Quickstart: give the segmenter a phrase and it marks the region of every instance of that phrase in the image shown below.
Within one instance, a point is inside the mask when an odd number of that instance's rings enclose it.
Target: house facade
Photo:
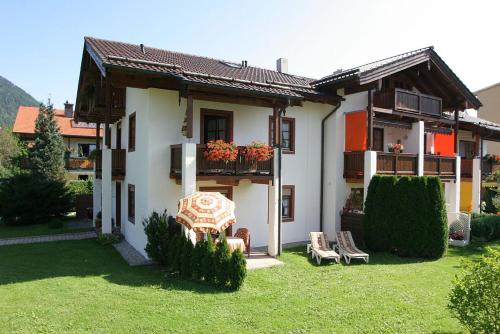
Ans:
[[[495,84],[485,87],[475,92],[478,97],[482,101],[483,105],[479,112],[479,116],[483,119],[493,123],[500,124],[500,82]],[[488,141],[486,140],[484,154],[496,155],[500,155],[500,143],[493,141]]]
[[[96,123],[75,122],[73,115],[73,104],[66,102],[65,109],[54,109],[55,119],[58,125],[66,147],[65,160],[65,167],[68,179],[86,179],[93,178],[94,174],[94,168],[92,159],[90,157],[91,152],[96,150]],[[13,133],[15,133],[24,141],[28,143],[33,140],[35,131],[35,124],[39,111],[39,107],[20,106],[18,110],[13,128]],[[98,136],[102,137],[101,129]]]
[[[104,124],[104,142],[96,160],[96,178],[94,182],[94,213],[101,211],[103,234],[118,228],[130,244],[143,254],[146,240],[141,221],[156,210],[176,214],[179,199],[197,190],[221,192],[235,202],[237,223],[226,233],[230,234],[240,227],[249,228],[253,246],[266,246],[270,255],[278,255],[282,244],[307,240],[310,231],[322,230],[333,236],[341,227],[342,216],[359,197],[364,198],[371,177],[376,173],[402,175],[436,175],[443,178],[449,211],[459,211],[460,202],[461,160],[457,153],[461,136],[477,142],[480,126],[463,127],[459,112],[468,108],[479,108],[480,102],[460,81],[431,48],[418,50],[377,64],[341,72],[318,80],[288,74],[286,60],[278,59],[276,71],[249,66],[247,62],[236,63],[161,50],[143,46],[86,37],[76,105],[76,120]],[[274,157],[251,168],[240,156],[232,163],[207,161],[204,155],[207,142],[216,138],[242,146],[256,141],[274,146]],[[479,186],[475,173],[480,175],[479,164],[472,158],[470,178]],[[403,152],[388,152],[389,144],[404,144]],[[479,209],[479,199],[474,197],[474,209]]]

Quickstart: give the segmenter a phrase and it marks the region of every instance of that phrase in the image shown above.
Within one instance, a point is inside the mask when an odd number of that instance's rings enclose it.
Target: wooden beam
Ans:
[[[367,150],[372,150],[373,144],[373,106],[372,95],[372,91],[370,88],[368,91],[368,96],[367,117],[367,122],[368,120],[367,129]]]
[[[193,138],[193,97],[192,95],[188,95],[187,99],[186,116],[187,125],[186,132],[186,137],[189,138]]]
[[[262,97],[253,97],[237,95],[228,95],[221,93],[212,92],[195,90],[189,90],[187,94],[192,95],[194,99],[198,100],[218,102],[236,104],[242,105],[257,106],[271,108],[278,104],[285,106],[285,101],[278,103],[273,99]]]
[[[273,144],[272,142],[273,147],[279,147],[281,144],[281,130],[280,132],[281,124],[281,112],[279,107],[275,106],[274,108],[273,106]]]
[[[100,124],[98,121],[96,124],[96,139],[95,137],[96,143],[96,150],[99,150],[100,148]]]

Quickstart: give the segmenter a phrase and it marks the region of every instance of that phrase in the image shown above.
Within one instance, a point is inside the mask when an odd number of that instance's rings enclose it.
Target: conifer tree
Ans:
[[[59,127],[56,121],[53,108],[50,104],[46,106],[41,104],[39,109],[39,113],[35,125],[34,144],[29,150],[29,163],[33,174],[44,179],[51,180],[57,180],[62,179],[64,172],[64,155],[65,149],[64,144]]]

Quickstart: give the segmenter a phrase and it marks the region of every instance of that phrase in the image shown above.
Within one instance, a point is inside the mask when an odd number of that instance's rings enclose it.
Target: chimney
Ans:
[[[64,113],[65,117],[72,118],[73,118],[73,104],[72,104],[67,101],[66,101],[64,105]]]
[[[145,45],[141,43],[140,45],[140,49],[143,54],[147,54],[146,53]]]
[[[242,65],[241,66],[242,68],[246,68],[248,65],[248,61],[246,60],[242,60]]]
[[[277,67],[277,71],[281,73],[288,73],[288,59],[284,58],[280,58],[276,60]]]

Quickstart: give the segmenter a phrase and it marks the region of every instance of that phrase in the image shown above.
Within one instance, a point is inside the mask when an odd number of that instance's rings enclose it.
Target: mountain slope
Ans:
[[[38,106],[39,102],[34,98],[22,89],[1,76],[0,77],[0,127],[8,127],[13,125],[18,109],[20,105],[33,106]]]

